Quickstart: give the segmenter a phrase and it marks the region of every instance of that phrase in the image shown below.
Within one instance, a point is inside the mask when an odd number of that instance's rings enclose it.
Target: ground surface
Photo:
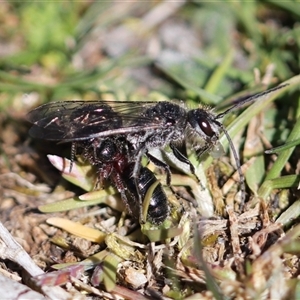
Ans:
[[[298,184],[299,180],[298,142],[299,90],[299,5],[290,0],[283,3],[259,1],[244,4],[222,1],[214,3],[180,2],[90,2],[80,3],[55,2],[14,4],[4,1],[0,6],[1,37],[0,56],[1,69],[0,74],[0,191],[1,221],[4,226],[29,255],[35,265],[52,274],[29,282],[22,271],[24,260],[13,259],[6,253],[14,253],[13,249],[2,247],[1,273],[55,299],[53,295],[36,287],[61,285],[71,299],[75,297],[143,299],[209,299],[213,298],[254,299],[297,299],[299,266]],[[112,189],[109,183],[98,193],[93,189],[97,182],[97,173],[81,160],[73,168],[71,177],[58,171],[49,161],[46,155],[51,154],[53,163],[59,166],[63,163],[60,158],[70,157],[71,145],[29,138],[28,131],[31,125],[26,120],[26,113],[41,104],[56,100],[128,100],[135,101],[180,99],[189,107],[197,107],[200,102],[205,107],[228,107],[237,101],[283,82],[289,82],[288,86],[258,101],[243,116],[239,110],[223,120],[241,157],[242,169],[246,178],[246,207],[240,208],[241,182],[231,150],[214,161],[209,154],[200,158],[201,164],[194,153],[187,150],[201,180],[203,188],[175,162],[172,168],[172,182],[179,193],[192,201],[177,199],[166,186],[171,215],[162,226],[142,227],[131,217],[123,215],[124,207],[117,192]],[[289,148],[266,155],[263,151],[286,143]],[[166,176],[151,164],[149,166],[164,185]],[[75,198],[89,191],[90,202]],[[227,148],[228,142],[223,135],[220,142]],[[65,270],[54,273],[54,265]],[[58,298],[65,299],[67,294],[59,294]],[[66,267],[65,263],[74,263],[72,267]]]

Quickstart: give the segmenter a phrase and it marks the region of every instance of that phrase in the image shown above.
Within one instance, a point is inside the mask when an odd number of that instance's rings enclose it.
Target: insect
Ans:
[[[128,211],[132,216],[138,219],[142,209],[139,202],[139,196],[137,193],[137,189],[140,194],[142,199],[144,199],[148,190],[157,180],[153,172],[151,172],[148,168],[141,166],[140,171],[140,175],[138,181],[138,189],[136,188],[135,181],[133,175],[134,162],[129,161],[131,157],[129,154],[130,146],[124,138],[116,137],[107,137],[109,138],[100,139],[96,138],[81,142],[76,142],[76,152],[81,153],[84,158],[88,159],[91,164],[95,166],[99,174],[100,181],[100,185],[103,186],[103,179],[108,179],[117,189],[120,193],[122,199],[125,204]],[[167,218],[169,211],[167,197],[162,186],[159,182],[154,189],[150,199],[147,214],[147,218],[151,223],[159,225]]]
[[[200,108],[189,110],[181,104],[165,101],[157,102],[101,101],[68,101],[48,103],[29,112],[28,119],[33,125],[29,133],[34,137],[65,142],[75,142],[91,140],[95,138],[99,139],[113,136],[125,138],[133,148],[132,155],[135,159],[132,175],[138,191],[139,184],[138,180],[141,169],[141,160],[144,154],[157,166],[165,169],[167,174],[167,185],[171,185],[171,173],[168,165],[152,156],[149,152],[152,148],[164,148],[169,145],[177,159],[189,165],[191,173],[195,175],[195,168],[188,159],[178,150],[177,145],[182,143],[191,137],[195,137],[203,143],[192,146],[200,154],[212,149],[217,145],[221,131],[225,134],[234,157],[241,180],[242,202],[244,202],[245,194],[244,178],[240,166],[239,158],[229,135],[224,126],[219,120],[232,111],[247,103],[251,102],[286,85],[282,85],[250,97],[231,107],[222,113],[216,115],[208,109]],[[139,203],[142,204],[142,199],[139,192]]]

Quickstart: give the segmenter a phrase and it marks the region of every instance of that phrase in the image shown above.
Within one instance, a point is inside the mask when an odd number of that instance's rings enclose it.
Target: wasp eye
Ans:
[[[207,136],[211,137],[215,135],[215,133],[212,129],[209,122],[205,120],[206,121],[203,121],[199,122],[199,125],[201,129]]]

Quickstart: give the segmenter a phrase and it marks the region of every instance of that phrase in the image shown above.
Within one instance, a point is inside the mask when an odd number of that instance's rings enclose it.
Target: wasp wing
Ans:
[[[66,142],[83,140],[98,137],[103,137],[120,134],[127,134],[161,127],[160,120],[147,117],[141,117],[142,113],[148,108],[155,106],[157,102],[104,101],[96,101],[65,101],[48,103],[40,106],[28,113],[27,118],[29,122],[33,123],[33,127],[30,130],[30,136],[37,138]],[[135,124],[137,117],[139,120],[138,124]]]

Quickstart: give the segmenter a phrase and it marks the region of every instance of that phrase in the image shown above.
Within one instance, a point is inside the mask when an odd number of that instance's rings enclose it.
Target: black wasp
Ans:
[[[148,190],[157,180],[154,174],[148,168],[141,166],[140,171],[140,175],[138,179],[138,188],[137,190],[133,176],[134,162],[130,161],[130,146],[126,139],[119,137],[109,137],[101,139],[96,138],[85,141],[72,143],[76,148],[76,153],[80,153],[84,158],[88,159],[91,164],[95,166],[99,174],[100,184],[103,187],[103,179],[109,179],[121,194],[121,197],[125,204],[128,212],[137,219],[139,218],[141,209],[137,192],[138,190],[142,199],[144,199]],[[151,196],[147,212],[147,220],[154,224],[161,224],[167,217],[169,212],[167,198],[161,184],[158,183]]]
[[[65,142],[72,142],[87,141],[95,138],[100,139],[110,137],[121,137],[126,139],[133,149],[131,156],[134,158],[133,177],[138,190],[138,180],[141,169],[141,159],[144,154],[156,165],[165,169],[167,173],[167,183],[170,187],[171,177],[170,169],[168,165],[152,156],[149,152],[152,148],[163,148],[169,145],[177,159],[189,165],[191,171],[195,176],[195,169],[188,159],[178,150],[177,145],[189,139],[201,141],[192,147],[200,154],[211,149],[218,143],[220,134],[223,130],[228,140],[230,147],[236,160],[237,168],[241,178],[243,201],[245,192],[244,182],[237,153],[227,131],[219,120],[230,112],[246,103],[257,99],[284,86],[282,85],[255,95],[246,99],[217,115],[207,109],[201,108],[189,110],[182,105],[167,101],[156,102],[102,101],[72,101],[56,102],[43,105],[31,111],[28,115],[28,120],[34,124],[29,133],[34,137]],[[140,205],[143,200],[138,192]]]

